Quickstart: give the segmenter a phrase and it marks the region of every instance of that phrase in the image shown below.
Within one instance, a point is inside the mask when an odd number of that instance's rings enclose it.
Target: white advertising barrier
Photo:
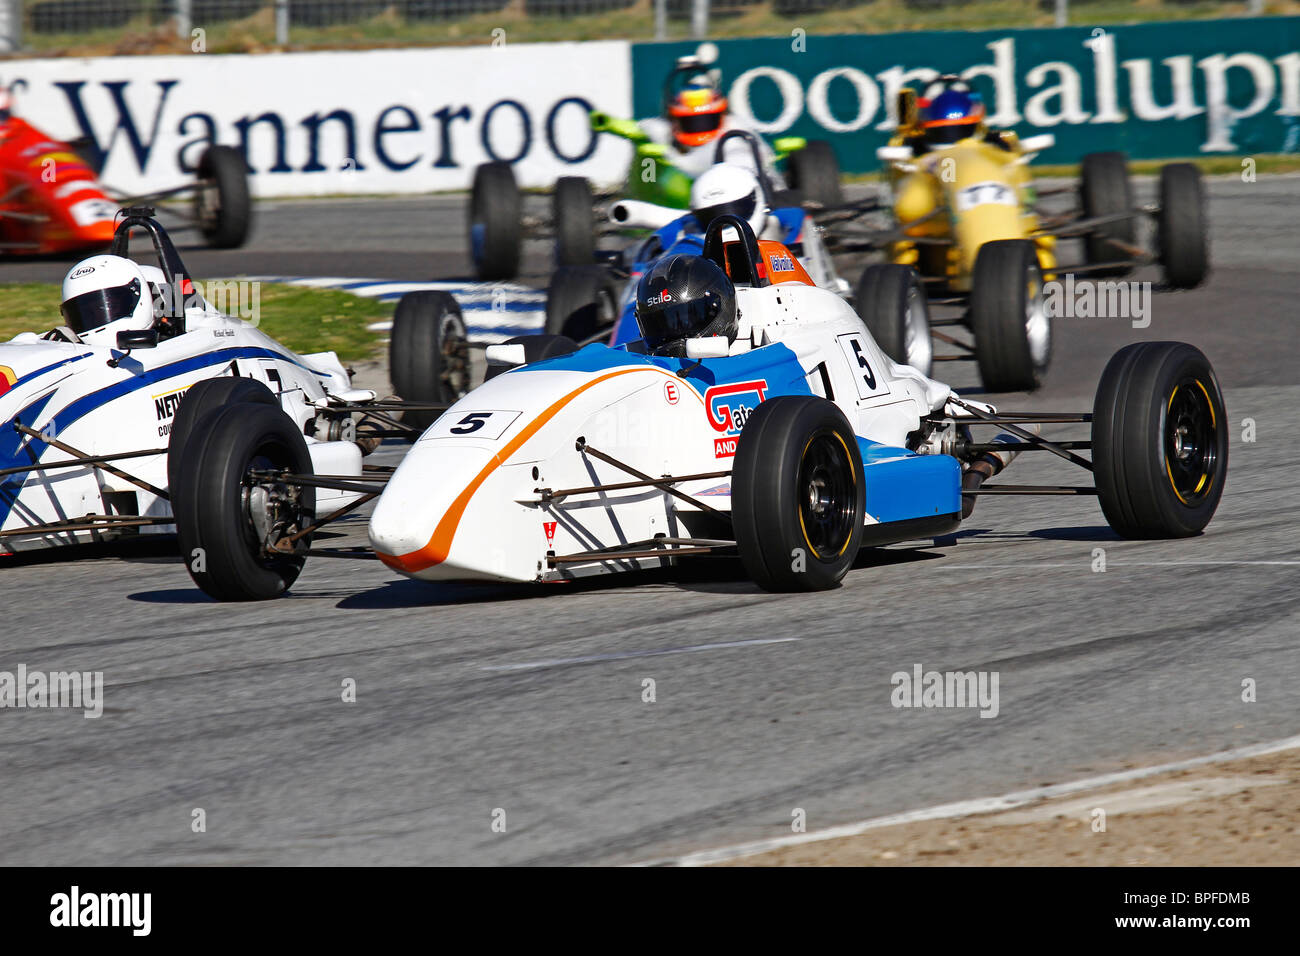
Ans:
[[[601,183],[622,180],[631,156],[629,143],[591,132],[586,114],[595,107],[621,117],[631,114],[630,50],[624,41],[310,53],[42,59],[0,62],[0,80],[15,92],[16,112],[49,134],[66,140],[89,135],[107,154],[103,182],[117,189],[138,194],[182,184],[208,142],[242,146],[252,169],[253,191],[260,196],[424,192],[467,188],[476,165],[494,159],[511,161],[522,186],[547,186],[563,175],[582,175]]]

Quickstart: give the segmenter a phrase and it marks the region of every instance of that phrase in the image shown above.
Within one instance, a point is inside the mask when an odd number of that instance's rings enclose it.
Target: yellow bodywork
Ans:
[[[1003,239],[1030,239],[1036,243],[1039,262],[1045,279],[1051,279],[1056,266],[1055,237],[1039,232],[1039,221],[1032,211],[1035,192],[1016,136],[1008,132],[997,134],[1006,150],[986,140],[983,132],[942,149],[932,150],[906,162],[891,162],[886,168],[895,219],[907,237],[952,239],[951,245],[916,243],[907,239],[889,244],[890,261],[915,267],[926,277],[946,277],[949,290],[968,293],[977,253],[985,242]],[[901,130],[890,145],[913,145],[919,141],[910,130]]]

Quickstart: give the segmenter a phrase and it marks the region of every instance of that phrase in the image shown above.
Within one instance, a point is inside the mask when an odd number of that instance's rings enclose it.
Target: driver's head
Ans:
[[[724,214],[734,215],[748,221],[756,236],[762,234],[769,214],[758,179],[750,169],[737,165],[720,163],[705,171],[693,184],[690,197],[691,210],[702,230],[706,231],[715,218]]]
[[[734,286],[724,271],[712,261],[699,256],[676,254],[659,259],[640,279],[637,290],[635,316],[645,344],[653,354],[684,356],[686,338],[725,335],[730,342],[735,337],[738,325]]]
[[[977,94],[972,93],[964,83],[957,82],[943,85],[936,94],[921,105],[920,114],[920,124],[926,147],[932,149],[944,148],[966,138],[976,135],[985,115],[985,107]]]
[[[672,98],[668,111],[674,137],[678,145],[685,149],[702,146],[716,139],[721,133],[723,120],[727,110],[727,100],[713,83],[703,77],[693,80]]]
[[[61,312],[65,322],[82,340],[92,345],[111,346],[115,344],[117,332],[127,330],[145,330],[154,326],[154,303],[148,282],[140,267],[130,259],[111,255],[99,255],[81,261],[70,270],[63,282]]]

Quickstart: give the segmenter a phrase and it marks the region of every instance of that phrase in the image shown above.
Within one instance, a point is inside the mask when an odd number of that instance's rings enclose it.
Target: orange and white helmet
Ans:
[[[674,96],[667,108],[675,139],[682,148],[693,148],[709,143],[721,134],[723,121],[728,109],[727,99],[712,82],[701,77],[694,79]]]

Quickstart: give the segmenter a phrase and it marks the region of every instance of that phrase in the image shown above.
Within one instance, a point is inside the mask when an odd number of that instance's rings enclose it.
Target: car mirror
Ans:
[[[117,348],[125,350],[155,348],[158,344],[159,338],[157,330],[153,329],[143,330],[125,330],[118,333],[117,338]]]
[[[787,154],[795,152],[806,147],[807,143],[806,139],[802,137],[782,137],[775,140],[773,144],[775,151],[781,154]]]
[[[1053,134],[1049,133],[1045,133],[1025,138],[1020,141],[1020,145],[1022,150],[1027,153],[1032,152],[1040,152],[1051,148],[1055,143],[1055,138]]]
[[[686,357],[697,361],[705,359],[727,357],[730,352],[730,340],[725,336],[706,336],[708,337],[690,338],[686,339]]]
[[[877,159],[887,163],[908,161],[913,158],[912,148],[902,145],[893,146],[887,145],[878,148],[876,152]]]
[[[642,143],[638,145],[638,151],[642,156],[657,159],[665,159],[668,154],[667,149],[663,144],[655,143]]]
[[[514,367],[526,364],[526,355],[525,346],[521,343],[502,343],[488,346],[484,353],[488,365]]]

